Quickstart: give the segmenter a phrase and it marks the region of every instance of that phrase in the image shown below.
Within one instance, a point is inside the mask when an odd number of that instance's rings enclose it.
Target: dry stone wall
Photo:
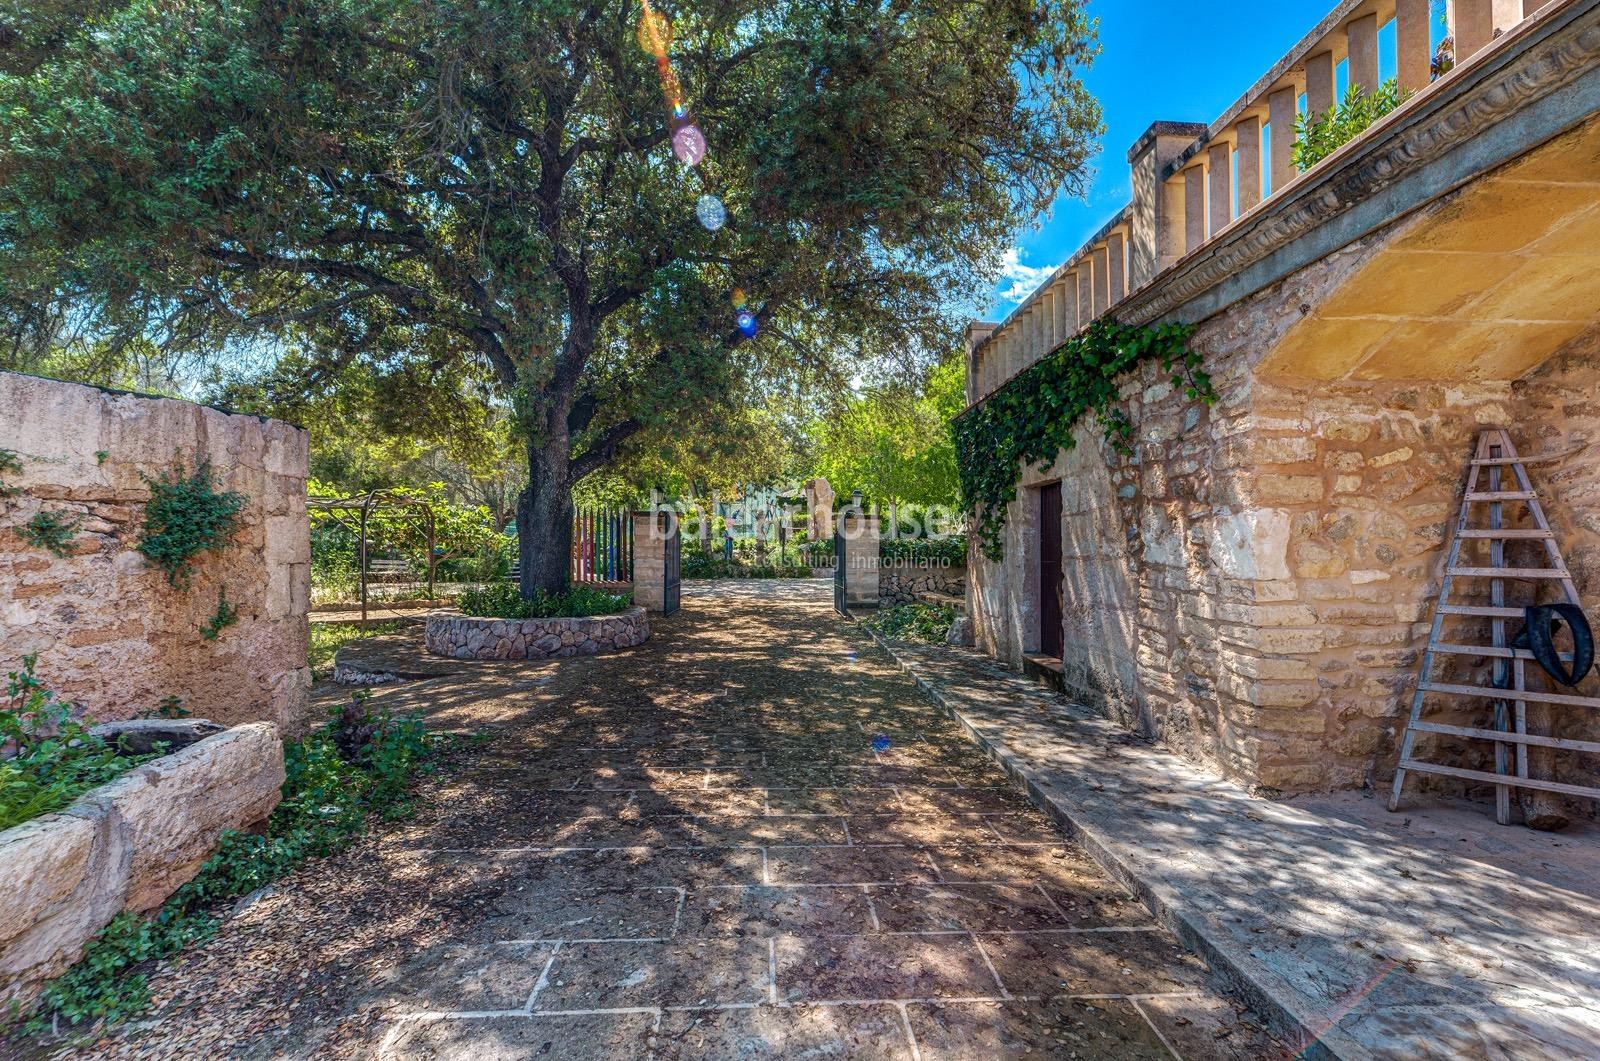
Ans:
[[[641,644],[649,638],[648,616],[645,607],[634,607],[615,616],[535,619],[489,619],[444,612],[428,616],[425,638],[427,650],[433,654],[458,659],[498,660],[567,658],[616,651]]]
[[[909,561],[893,559],[880,559],[879,593],[881,606],[885,607],[918,601],[928,594],[962,597],[965,593],[966,571],[964,567],[944,564],[934,561]]]
[[[970,606],[978,645],[1016,666],[1040,645],[1036,485],[1062,481],[1064,675],[1070,691],[1127,725],[1249,784],[1284,793],[1354,787],[1389,779],[1442,572],[1444,547],[1477,433],[1485,426],[1506,426],[1523,452],[1572,452],[1562,460],[1532,469],[1590,608],[1600,597],[1600,401],[1600,341],[1582,340],[1519,382],[1313,382],[1259,377],[1256,368],[1289,326],[1344,278],[1378,236],[1333,255],[1201,324],[1194,340],[1221,397],[1209,410],[1189,402],[1151,365],[1126,382],[1122,393],[1137,433],[1131,457],[1108,451],[1093,423],[1078,428],[1078,446],[1044,469],[1019,469],[1021,489],[1007,516],[1004,559],[996,565],[972,548]],[[1493,750],[1481,742],[1436,738],[1428,757],[1483,769]],[[1556,777],[1593,785],[1598,771],[1591,757],[1562,753]],[[1485,685],[1488,661],[1461,657],[1446,678]],[[1481,726],[1488,710],[1441,704],[1438,720]],[[1558,735],[1579,736],[1596,732],[1585,717],[1555,719]],[[1532,600],[1534,586],[1509,586],[1511,601]],[[1420,777],[1417,784],[1454,789],[1454,784]]]
[[[307,727],[308,690],[309,535],[305,499],[309,440],[306,431],[281,422],[232,414],[182,401],[150,398],[0,372],[0,448],[15,452],[21,471],[0,474],[9,495],[0,499],[0,669],[15,670],[24,654],[37,653],[40,680],[99,721],[128,719],[175,695],[190,714],[229,724],[266,719],[293,737]],[[191,472],[200,461],[210,461],[218,487],[244,496],[241,528],[223,550],[200,555],[189,589],[176,588],[136,550],[150,492],[144,478],[172,471]],[[61,557],[26,542],[20,530],[41,510],[79,524]],[[200,632],[216,611],[220,591],[238,619],[209,641]]]

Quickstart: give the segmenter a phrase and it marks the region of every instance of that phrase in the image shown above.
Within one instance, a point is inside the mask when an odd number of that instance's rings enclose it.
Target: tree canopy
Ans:
[[[299,353],[281,365],[284,385],[345,378],[352,365],[395,394],[397,417],[435,387],[453,393],[480,378],[513,410],[529,473],[517,510],[527,593],[565,583],[572,483],[614,460],[629,442],[767,387],[837,388],[868,362],[947,349],[958,310],[989,282],[1015,227],[1045,209],[1063,184],[1076,190],[1099,123],[1097,108],[1074,74],[1094,52],[1093,28],[1076,0],[926,0],[919,2],[692,0],[651,9],[612,0],[53,0],[0,11],[0,304],[59,304],[110,333],[225,355],[261,335]]]

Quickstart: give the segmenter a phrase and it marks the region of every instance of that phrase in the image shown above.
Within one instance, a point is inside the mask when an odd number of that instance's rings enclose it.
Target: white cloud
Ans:
[[[1030,295],[1056,271],[1057,265],[1031,266],[1022,264],[1022,252],[1020,248],[1012,247],[1006,251],[1001,271],[1002,285],[996,296],[1002,303],[1014,305],[1019,303]]]

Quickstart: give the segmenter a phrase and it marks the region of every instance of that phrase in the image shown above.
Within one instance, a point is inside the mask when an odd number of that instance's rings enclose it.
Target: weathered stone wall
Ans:
[[[1532,472],[1584,592],[1600,592],[1600,467],[1586,447],[1600,432],[1600,354],[1581,342],[1521,382],[1320,382],[1258,377],[1259,363],[1303,311],[1342,281],[1381,234],[1341,252],[1201,324],[1194,341],[1221,396],[1209,410],[1190,403],[1151,365],[1128,381],[1122,393],[1137,433],[1133,455],[1110,452],[1092,423],[1077,430],[1078,446],[1045,469],[1022,469],[1018,499],[1009,508],[1003,561],[991,564],[973,547],[970,603],[978,645],[1015,666],[1039,645],[1036,486],[1059,478],[1063,497],[1064,676],[1071,692],[1129,726],[1247,782],[1286,792],[1358,786],[1390,777],[1443,564],[1443,548],[1478,430],[1504,424],[1523,451],[1579,451]],[[1427,757],[1482,769],[1493,751],[1489,744],[1445,738]],[[1488,708],[1441,704],[1431,718],[1482,725]],[[1483,684],[1487,660],[1452,659],[1448,678]],[[1594,765],[1569,756],[1559,762],[1558,777],[1593,781]],[[1575,736],[1588,720],[1557,720],[1556,732]],[[1533,590],[1512,585],[1509,598],[1522,602]]]
[[[885,607],[917,601],[925,594],[932,593],[961,597],[965,594],[966,572],[964,567],[931,561],[910,561],[894,559],[880,559],[879,593],[881,606]]]
[[[22,471],[0,475],[12,492],[0,501],[0,668],[13,671],[24,654],[37,653],[40,680],[100,722],[130,718],[175,695],[190,714],[230,724],[266,719],[291,736],[306,729],[310,677],[307,662],[309,583],[309,536],[305,500],[309,440],[305,431],[277,421],[230,414],[182,401],[149,398],[0,372],[0,448],[16,452]],[[169,471],[191,472],[199,461],[210,461],[219,487],[245,496],[242,527],[225,549],[201,556],[188,589],[175,588],[136,551],[149,491],[143,477]],[[18,530],[42,509],[82,523],[64,559],[24,541]],[[220,590],[239,619],[209,642],[199,633],[216,610]]]
[[[0,832],[0,877],[7,889],[6,916],[0,919],[0,1003],[27,1003],[45,981],[67,970],[82,954],[85,944],[122,910],[151,911],[196,874],[224,830],[251,827],[264,820],[278,803],[284,778],[283,744],[274,725],[259,723],[240,726],[143,765],[115,781],[85,794],[65,809]]]
[[[424,641],[429,652],[450,658],[489,660],[567,658],[615,651],[640,645],[650,637],[646,608],[637,606],[613,616],[516,620],[480,618],[445,612],[429,615]]]

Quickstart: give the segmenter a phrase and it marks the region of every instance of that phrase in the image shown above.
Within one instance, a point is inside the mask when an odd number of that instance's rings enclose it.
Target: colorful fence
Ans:
[[[616,508],[579,509],[574,513],[571,564],[571,577],[574,582],[614,582],[631,580],[633,552],[632,523],[627,510]]]

